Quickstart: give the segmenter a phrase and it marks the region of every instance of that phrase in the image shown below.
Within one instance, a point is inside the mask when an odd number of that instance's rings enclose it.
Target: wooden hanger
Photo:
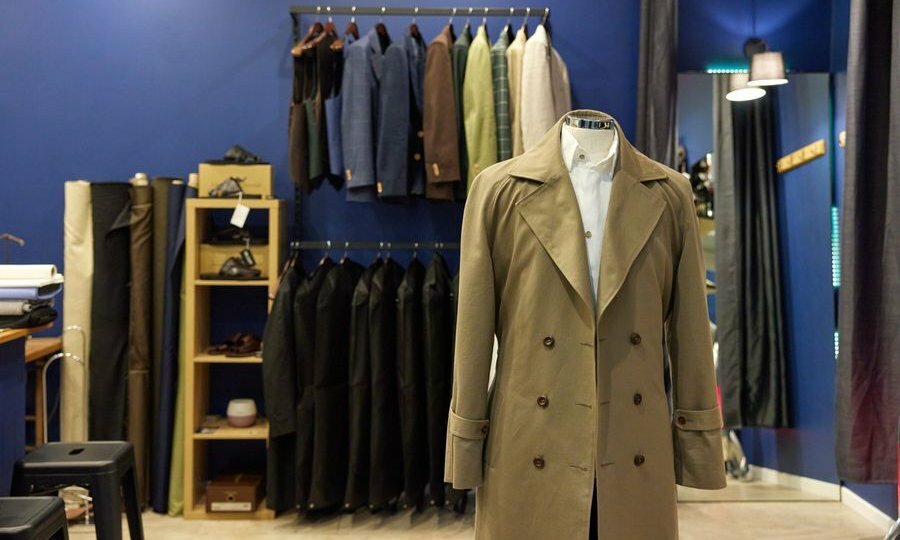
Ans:
[[[318,13],[321,8],[317,8],[317,17],[313,24],[310,27],[305,37],[294,45],[291,50],[291,54],[296,57],[301,56],[306,49],[305,44],[319,36],[324,31],[324,27],[318,19]]]
[[[352,36],[355,40],[359,40],[359,31],[356,22],[355,16],[356,6],[352,6],[352,13],[350,21],[347,26],[344,32],[344,36]]]
[[[413,18],[409,27],[409,32],[412,37],[418,40],[422,39],[421,38],[421,34],[417,25],[416,16],[418,12],[419,8],[415,6],[414,10],[414,14]]]

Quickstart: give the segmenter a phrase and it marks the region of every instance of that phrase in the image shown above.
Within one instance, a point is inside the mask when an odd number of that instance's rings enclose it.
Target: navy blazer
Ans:
[[[373,30],[347,47],[342,85],[341,136],[342,142],[344,173],[347,189],[347,201],[375,201],[376,172],[375,167],[376,121],[378,116],[378,83],[375,72],[375,67],[381,64],[381,51],[377,34]]]
[[[390,44],[385,51],[380,71],[377,75],[380,79],[380,108],[378,120],[376,167],[377,171],[377,191],[380,198],[408,196],[408,144],[410,117],[410,89],[408,59],[405,45],[402,41]]]
[[[408,156],[409,170],[409,189],[411,195],[425,195],[424,141],[423,118],[424,94],[424,79],[426,52],[426,46],[421,36],[415,37],[408,32],[404,37],[408,60],[411,92],[409,146]]]

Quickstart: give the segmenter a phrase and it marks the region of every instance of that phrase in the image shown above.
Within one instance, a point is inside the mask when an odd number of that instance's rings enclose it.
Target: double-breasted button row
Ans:
[[[677,423],[682,426],[686,424],[687,422],[686,418],[683,416],[678,416],[677,419]]]
[[[633,401],[635,405],[640,405],[642,402],[642,395],[639,393],[635,393],[633,397]]]
[[[542,395],[538,397],[536,401],[538,406],[542,408],[547,408],[549,404],[549,400],[547,396]]]
[[[545,461],[543,457],[541,456],[536,456],[533,460],[533,466],[538,469],[543,469],[545,466]]]
[[[641,466],[645,461],[645,457],[641,454],[637,454],[634,458],[634,465],[637,466]]]
[[[544,347],[548,349],[552,349],[553,348],[555,344],[555,340],[553,336],[547,336],[543,338],[543,343]]]
[[[637,333],[631,333],[630,338],[631,343],[634,345],[638,345],[640,344],[642,340],[641,336]]]

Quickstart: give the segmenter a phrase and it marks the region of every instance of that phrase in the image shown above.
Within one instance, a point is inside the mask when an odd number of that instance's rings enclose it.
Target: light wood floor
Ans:
[[[473,536],[474,515],[458,516],[432,509],[417,515],[406,512],[383,518],[363,513],[352,516],[339,516],[317,522],[299,521],[296,515],[288,515],[269,522],[235,521],[190,521],[162,516],[150,512],[144,513],[144,528],[147,540],[193,540],[200,538],[255,540],[281,539],[296,537],[311,540],[323,540],[337,538],[374,539],[398,538],[421,539],[467,539]],[[745,540],[772,539],[795,540],[809,539],[824,540],[882,540],[884,533],[839,502],[696,502],[679,504],[680,536],[682,540]],[[70,528],[72,539],[83,540],[94,537],[93,526],[76,525]]]

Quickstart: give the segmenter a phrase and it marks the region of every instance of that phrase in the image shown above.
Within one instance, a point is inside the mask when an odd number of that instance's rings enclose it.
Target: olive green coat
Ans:
[[[452,401],[449,422],[445,478],[457,488],[477,487],[476,538],[493,539],[580,539],[588,536],[592,492],[596,481],[600,539],[677,539],[676,484],[717,490],[726,484],[704,282],[705,274],[690,186],[682,176],[642,155],[629,144],[618,126],[620,146],[605,229],[596,309],[593,299],[579,207],[560,152],[560,120],[531,151],[485,170],[472,184],[463,218],[458,320]],[[664,356],[670,358],[674,413],[670,413],[664,385]],[[488,388],[494,333],[500,342],[495,379]],[[610,116],[593,111],[576,111],[579,115]]]

